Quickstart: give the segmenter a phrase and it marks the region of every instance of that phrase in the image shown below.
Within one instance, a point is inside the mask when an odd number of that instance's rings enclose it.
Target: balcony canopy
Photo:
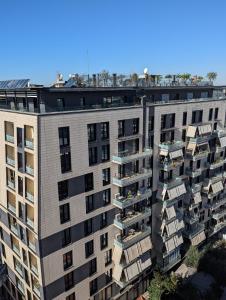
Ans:
[[[206,239],[206,237],[204,231],[201,232],[193,238],[192,237],[191,243],[194,247],[195,246],[199,244]]]
[[[221,147],[226,147],[226,136],[222,137],[219,138]]]
[[[212,132],[212,129],[211,124],[204,124],[206,125],[201,125],[197,126],[191,125],[188,127],[186,135],[188,136],[186,137],[195,138],[196,136],[197,135],[203,135],[208,134]]]
[[[183,243],[183,239],[181,235],[179,236],[175,235],[177,236],[172,237],[172,238],[165,242],[165,245],[167,252],[168,253],[172,251]]]

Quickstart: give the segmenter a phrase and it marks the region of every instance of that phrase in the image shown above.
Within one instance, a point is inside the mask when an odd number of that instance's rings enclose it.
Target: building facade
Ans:
[[[6,299],[31,299],[102,300],[113,299],[128,300],[135,299],[146,291],[153,268],[157,266],[165,272],[180,262],[190,244],[201,245],[224,227],[226,218],[225,181],[226,138],[225,123],[226,104],[224,94],[215,94],[215,88],[210,86],[137,88],[89,88],[55,87],[51,88],[25,86],[17,88],[0,88],[0,192],[1,263],[6,265],[8,278],[3,285]]]

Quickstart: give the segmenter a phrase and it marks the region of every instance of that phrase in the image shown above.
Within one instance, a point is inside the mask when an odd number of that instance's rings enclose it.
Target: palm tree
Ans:
[[[215,79],[216,79],[218,74],[215,72],[209,72],[208,74],[207,72],[207,77],[209,80],[210,81],[213,83]]]
[[[107,84],[107,82],[109,78],[109,72],[105,70],[103,70],[100,74],[101,78],[103,81],[104,86],[108,85]]]

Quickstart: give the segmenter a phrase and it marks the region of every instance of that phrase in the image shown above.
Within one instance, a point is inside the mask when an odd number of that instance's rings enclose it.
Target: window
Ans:
[[[60,157],[61,157],[61,172],[64,173],[71,171],[71,153],[69,152],[64,152],[66,153],[62,153]]]
[[[182,141],[184,141],[185,143],[186,139],[186,129],[182,129]]]
[[[110,174],[110,168],[105,168],[107,169],[103,169],[102,172],[103,186],[110,184],[110,182],[111,178],[109,177],[111,177]]]
[[[59,111],[60,111],[64,110],[65,104],[65,102],[63,98],[58,98],[57,101],[57,107]]]
[[[95,293],[97,292],[97,279],[95,279],[91,281],[90,284],[90,296],[91,296]]]
[[[111,198],[111,190],[109,189],[105,190],[103,192],[103,204],[104,206],[110,204]]]
[[[88,135],[88,141],[91,142],[96,140],[96,124],[89,124],[87,125]]]
[[[118,123],[118,137],[121,137],[125,135],[125,120],[119,120]]]
[[[75,293],[73,293],[69,295],[66,297],[66,300],[75,300]]]
[[[133,119],[133,124],[132,122],[133,130],[133,134],[138,134],[139,132],[139,118],[135,118],[137,119]]]
[[[100,246],[101,250],[107,247],[108,245],[108,233],[106,233],[100,236]]]
[[[192,114],[192,124],[197,123],[201,123],[202,121],[203,114],[203,110],[195,110],[197,111],[193,111]]]
[[[208,120],[211,121],[213,117],[213,108],[210,108],[209,111],[209,115]]]
[[[107,251],[106,251],[104,256],[105,258],[105,266],[109,265],[110,263],[111,265],[112,259],[112,249],[111,249]]]
[[[59,129],[58,127],[59,138],[60,148],[61,148],[65,147],[70,146],[70,136],[69,127],[60,127]]]
[[[106,284],[110,283],[112,280],[112,268],[110,269],[105,272]]]
[[[216,130],[217,130],[217,122],[214,122],[214,124],[213,129]]]
[[[84,232],[85,236],[87,236],[93,232],[93,219],[89,219],[85,221],[84,224]]]
[[[63,180],[65,181],[58,182],[58,193],[59,199],[60,201],[65,199],[68,198],[68,180]]]
[[[23,178],[19,176],[18,177],[18,194],[22,196],[23,198]]]
[[[1,243],[2,253],[4,257],[5,259],[6,257],[5,247],[3,243]]]
[[[89,263],[89,276],[90,276],[97,272],[97,261],[95,257],[94,259],[90,260]]]
[[[171,113],[173,114],[167,114],[161,115],[161,129],[166,129],[171,128],[175,126],[175,113]]]
[[[105,122],[101,123],[101,139],[104,140],[109,139],[109,122]]]
[[[18,147],[22,147],[23,143],[23,137],[22,128],[17,128],[17,145]]]
[[[68,229],[63,230],[62,245],[64,247],[71,243],[71,228],[66,228]]]
[[[86,213],[88,213],[94,210],[94,195],[88,195],[90,196],[86,196]]]
[[[102,149],[101,158],[102,162],[108,161],[110,158],[110,149],[109,145],[102,145]]]
[[[100,217],[101,217],[100,222],[100,228],[103,228],[107,226],[107,212],[105,212],[101,214]]]
[[[21,202],[19,200],[18,203],[18,210],[19,218],[23,219],[23,206]]]
[[[91,191],[93,188],[93,173],[88,173],[90,174],[86,174],[85,177],[85,192]]]
[[[69,221],[70,219],[70,207],[68,202],[67,204],[61,205],[60,208],[60,220],[61,224],[62,224]]]
[[[90,166],[97,163],[97,147],[93,147],[89,148],[89,164]]]
[[[219,109],[217,108],[215,108],[215,112],[214,117],[215,120],[218,119],[218,113]]]
[[[197,168],[198,170],[201,166],[201,160],[197,160]]]
[[[72,266],[73,262],[73,260],[72,251],[68,252],[63,255],[63,262],[64,270],[65,270]]]
[[[85,257],[87,258],[93,254],[94,252],[94,241],[92,240],[86,243],[85,244]]]
[[[74,286],[74,280],[73,271],[69,273],[64,276],[65,290],[66,291],[70,289]]]
[[[184,127],[187,123],[187,112],[183,112],[183,120],[182,124]]]
[[[23,157],[22,153],[17,152],[19,153],[17,153],[18,167],[18,171],[22,173],[24,170]]]

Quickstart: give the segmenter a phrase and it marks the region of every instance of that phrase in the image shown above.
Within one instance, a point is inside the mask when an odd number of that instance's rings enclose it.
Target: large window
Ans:
[[[59,141],[61,149],[63,147],[70,146],[70,136],[69,127],[61,127],[58,129],[59,133]]]
[[[195,110],[197,111],[193,111],[192,114],[192,124],[199,123],[203,122],[202,121],[203,114],[203,110]]]
[[[106,233],[100,236],[100,246],[101,250],[107,247],[108,245],[108,233]]]
[[[87,258],[93,254],[94,252],[94,241],[92,240],[88,242],[85,244],[85,257]]]
[[[171,113],[173,114],[167,114],[161,115],[161,129],[166,129],[171,128],[175,126],[175,113]]]
[[[104,255],[105,261],[105,266],[109,265],[112,261],[112,249],[111,249],[107,251],[106,251]]]
[[[100,227],[101,229],[107,226],[107,212],[105,212],[101,214],[100,217],[101,217],[100,222]]]
[[[90,166],[96,164],[97,162],[97,147],[92,147],[90,148],[89,149],[89,164]]]
[[[91,142],[96,140],[96,124],[89,124],[87,125],[88,137],[88,141]]]
[[[73,271],[69,273],[64,276],[65,287],[65,291],[69,290],[70,289],[74,286],[74,280]]]
[[[118,123],[118,137],[121,137],[125,135],[125,121],[123,120],[119,120]]]
[[[95,293],[97,292],[97,279],[96,278],[90,282],[90,296],[91,296]]]
[[[60,220],[61,224],[62,224],[69,221],[70,219],[70,207],[68,202],[67,204],[61,205],[60,208]]]
[[[86,174],[85,177],[85,192],[87,192],[93,190],[93,173],[88,173],[90,174]]]
[[[109,139],[109,122],[105,122],[101,123],[101,139],[104,140]]]
[[[63,255],[63,262],[64,270],[65,270],[72,266],[73,262],[73,258],[72,251],[70,251],[68,252]]]
[[[89,263],[89,276],[90,276],[97,272],[97,261],[95,257],[94,259],[90,260]]]
[[[107,169],[103,169],[102,172],[103,186],[110,184],[111,177],[110,174],[110,168],[105,168]]]
[[[94,210],[94,195],[88,195],[90,196],[86,196],[86,213],[88,213]]]
[[[71,228],[66,228],[68,229],[63,230],[62,242],[62,246],[64,247],[71,243]]]
[[[101,158],[102,162],[108,161],[110,158],[110,149],[109,145],[102,145],[102,149]]]
[[[218,119],[218,113],[219,109],[217,108],[215,108],[214,118],[215,120]]]
[[[209,111],[209,115],[208,120],[211,121],[213,117],[213,108],[210,108]]]
[[[89,219],[85,221],[84,224],[84,232],[85,236],[86,236],[90,235],[93,231],[93,219]]]
[[[61,172],[64,173],[71,171],[71,153],[69,152],[64,152],[66,153],[62,153],[60,157],[61,157]]]
[[[184,127],[187,123],[187,112],[183,112],[183,120],[182,124]]]
[[[58,190],[59,200],[62,200],[68,198],[68,180],[63,180],[65,181],[58,182]]]
[[[133,119],[133,124],[132,122],[133,130],[133,134],[138,134],[139,132],[139,118],[135,118],[137,119]]]
[[[109,189],[107,189],[103,191],[103,204],[104,206],[110,204],[111,200],[111,190]]]

